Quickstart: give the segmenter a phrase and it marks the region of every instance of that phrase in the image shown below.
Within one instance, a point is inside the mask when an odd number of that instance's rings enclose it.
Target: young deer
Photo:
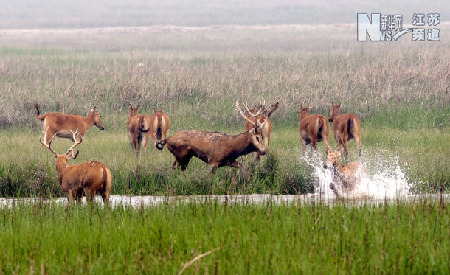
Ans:
[[[66,114],[54,112],[48,113],[41,116],[40,115],[39,107],[37,101],[34,106],[36,110],[36,118],[41,121],[42,127],[44,134],[44,143],[48,144],[49,142],[54,136],[71,139],[73,141],[77,141],[81,142],[82,138],[85,134],[93,125],[97,126],[100,130],[104,130],[104,127],[102,126],[101,117],[95,106],[87,117],[83,117],[76,115],[70,114]],[[73,131],[77,133],[77,135],[72,135]]]
[[[104,203],[108,202],[111,190],[111,184],[112,178],[110,170],[103,163],[96,161],[89,161],[76,165],[68,165],[68,159],[76,159],[79,152],[78,149],[76,154],[74,154],[74,147],[81,143],[81,139],[73,144],[65,154],[57,154],[51,147],[51,143],[54,137],[47,144],[40,140],[41,144],[50,150],[55,157],[56,168],[60,185],[62,189],[66,194],[69,202],[77,201],[80,202],[84,192],[88,202],[92,201],[96,193],[100,192]],[[73,138],[76,139],[76,132],[73,132]]]
[[[354,190],[357,185],[361,183],[361,178],[367,175],[367,171],[365,167],[359,162],[355,161],[343,166],[339,165],[339,160],[341,155],[339,151],[332,152],[329,148],[328,153],[327,160],[324,166],[324,168],[332,170],[333,183],[331,187],[338,198],[339,197],[345,197],[345,194],[348,194]]]
[[[142,146],[145,150],[147,146],[150,133],[149,128],[150,130],[150,125],[149,120],[147,116],[143,114],[137,114],[137,111],[140,106],[141,105],[137,105],[134,109],[131,104],[129,106],[127,128],[128,135],[132,149],[136,152],[137,156]]]
[[[355,138],[359,151],[359,156],[362,156],[361,149],[361,137],[360,122],[357,116],[353,114],[340,114],[341,102],[337,105],[333,105],[333,102],[331,102],[330,115],[329,122],[333,122],[333,130],[334,138],[338,146],[338,150],[344,150],[344,156],[346,160],[348,156],[348,148],[347,150],[348,141]]]
[[[164,113],[164,108],[160,111],[155,110],[155,108],[153,108],[153,112],[155,112],[149,117],[150,129],[150,136],[152,140],[153,146],[156,146],[157,143],[162,140],[167,139],[167,135],[169,131],[170,127],[170,120],[168,116]]]
[[[317,150],[316,143],[323,141],[325,146],[325,151],[329,150],[329,125],[326,118],[324,116],[316,114],[309,114],[309,107],[302,107],[300,104],[300,136],[302,144],[302,152],[304,155],[307,144],[311,146],[314,150]]]

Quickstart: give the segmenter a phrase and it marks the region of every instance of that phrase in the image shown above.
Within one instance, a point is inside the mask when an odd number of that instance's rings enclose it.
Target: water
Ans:
[[[360,161],[367,170],[367,174],[361,174],[361,181],[357,184],[353,190],[349,191],[340,188],[340,185],[333,181],[333,177],[331,169],[325,169],[323,166],[326,158],[317,153],[312,152],[307,155],[300,158],[300,161],[312,167],[315,180],[315,193],[312,195],[326,201],[334,200],[338,199],[337,193],[343,198],[349,200],[398,200],[407,199],[410,195],[410,185],[406,176],[399,164],[398,157],[392,155],[387,152],[380,152],[375,154],[364,156]],[[330,187],[334,184],[336,192]]]

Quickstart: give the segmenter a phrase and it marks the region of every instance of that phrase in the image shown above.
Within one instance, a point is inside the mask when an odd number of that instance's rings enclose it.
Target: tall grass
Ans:
[[[0,191],[3,196],[60,196],[52,157],[37,142],[41,129],[35,118],[34,101],[39,102],[42,113],[53,111],[86,115],[95,104],[99,109],[107,132],[90,129],[81,147],[80,161],[97,160],[104,162],[112,169],[114,178],[113,194],[200,194],[236,192],[257,193],[265,192],[294,194],[310,191],[314,181],[310,168],[301,163],[298,130],[298,104],[309,105],[312,113],[327,115],[330,101],[343,101],[343,111],[357,114],[362,121],[363,151],[373,154],[383,149],[399,157],[400,164],[413,184],[421,184],[420,190],[434,190],[443,183],[445,188],[450,187],[448,167],[450,97],[448,83],[448,42],[420,44],[404,40],[386,44],[352,42],[354,33],[344,26],[330,26],[323,35],[321,28],[293,29],[280,27],[261,29],[242,28],[197,30],[188,32],[154,32],[150,29],[140,29],[135,32],[84,30],[43,31],[45,40],[38,31],[10,32],[5,35],[0,58],[0,121],[1,129]],[[137,163],[128,144],[125,129],[128,104],[141,104],[141,113],[151,113],[152,107],[163,108],[172,120],[171,134],[183,129],[218,131],[234,134],[244,131],[242,119],[233,107],[235,101],[255,103],[264,99],[269,102],[275,99],[280,101],[280,108],[272,115],[273,127],[270,156],[257,165],[250,157],[243,157],[245,171],[222,167],[216,175],[209,175],[203,163],[193,159],[184,175],[169,169],[174,158],[166,150],[161,152],[150,149],[143,157],[138,174],[136,168]],[[58,152],[65,152],[71,142],[58,140],[53,143]],[[351,161],[357,158],[351,147]],[[441,35],[448,32],[444,27]]]
[[[353,206],[349,205],[296,204],[282,205],[268,203],[261,205],[222,204],[217,202],[199,203],[165,203],[152,207],[133,208],[123,207],[111,208],[92,205],[68,207],[52,203],[37,203],[29,205],[17,205],[0,209],[0,270],[5,273],[99,273],[177,273],[186,264],[185,273],[259,274],[264,273],[325,273],[330,274],[353,273],[432,273],[445,274],[449,272],[448,257],[450,250],[448,239],[450,224],[448,208],[424,202]],[[211,252],[188,265],[193,258]]]

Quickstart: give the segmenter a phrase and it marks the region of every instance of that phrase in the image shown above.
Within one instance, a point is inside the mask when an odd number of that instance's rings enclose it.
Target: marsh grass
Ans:
[[[225,204],[214,202],[199,203],[167,202],[151,207],[120,207],[110,208],[99,205],[71,206],[43,202],[26,205],[18,204],[0,209],[0,269],[5,273],[37,272],[54,274],[59,273],[169,273],[174,274],[195,257],[209,251],[215,251],[202,258],[186,269],[187,273],[210,273],[257,274],[270,272],[275,273],[325,273],[330,274],[353,273],[434,273],[445,274],[449,272],[448,259],[450,248],[447,236],[450,223],[448,209],[427,201],[417,201],[412,203],[374,204],[353,205],[345,204],[330,205],[293,203],[288,205],[267,203],[261,205],[245,204]]]
[[[361,118],[363,154],[376,155],[384,151],[399,158],[399,164],[418,191],[435,191],[439,185],[449,189],[449,118],[450,111],[448,42],[420,44],[405,40],[394,43],[354,43],[354,30],[345,25],[325,27],[286,28],[281,26],[262,28],[209,28],[190,31],[160,31],[153,29],[138,29],[134,31],[70,30],[11,31],[4,34],[0,51],[0,126],[0,195],[5,196],[60,196],[52,154],[39,146],[40,127],[35,118],[34,101],[39,102],[42,113],[54,111],[86,115],[95,104],[99,108],[106,131],[91,128],[79,148],[80,156],[74,163],[90,160],[102,161],[112,169],[114,181],[113,194],[194,194],[261,193],[292,194],[311,192],[314,181],[311,168],[300,161],[301,152],[298,131],[298,104],[309,105],[312,112],[328,116],[330,101],[343,102],[343,111],[357,114]],[[139,163],[131,151],[125,129],[128,104],[141,104],[140,112],[150,114],[153,107],[164,108],[173,123],[169,136],[183,129],[226,132],[233,135],[243,131],[243,120],[234,109],[235,100],[254,104],[265,99],[268,103],[277,98],[281,106],[272,116],[273,128],[269,155],[256,164],[251,156],[243,157],[244,169],[221,168],[215,175],[210,175],[204,163],[193,158],[185,174],[170,170],[174,158],[166,149],[162,152],[149,147]],[[70,141],[57,139],[54,143],[55,150],[62,153],[70,147]],[[350,160],[358,159],[353,140],[350,144]],[[442,26],[442,36],[448,35],[448,29]],[[330,136],[331,146],[335,147],[334,139]],[[323,144],[318,144],[319,150],[323,152]]]

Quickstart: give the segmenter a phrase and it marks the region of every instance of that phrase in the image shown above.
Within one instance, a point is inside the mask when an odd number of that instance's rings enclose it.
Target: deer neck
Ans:
[[[86,124],[86,130],[87,130],[93,126],[95,122],[95,112],[91,112],[88,116],[84,118],[84,120]]]
[[[56,169],[57,171],[60,184],[61,184],[64,173],[66,169],[69,165],[68,164],[58,160],[56,162]]]
[[[331,118],[334,122],[335,118],[341,115],[340,112],[337,112],[333,113],[333,114]]]
[[[251,135],[248,130],[245,132],[240,134],[234,137],[233,140],[234,144],[237,144],[237,146],[233,146],[234,150],[233,150],[235,155],[239,155],[239,156],[248,152],[252,152],[257,151],[255,147],[252,143],[252,139]]]

